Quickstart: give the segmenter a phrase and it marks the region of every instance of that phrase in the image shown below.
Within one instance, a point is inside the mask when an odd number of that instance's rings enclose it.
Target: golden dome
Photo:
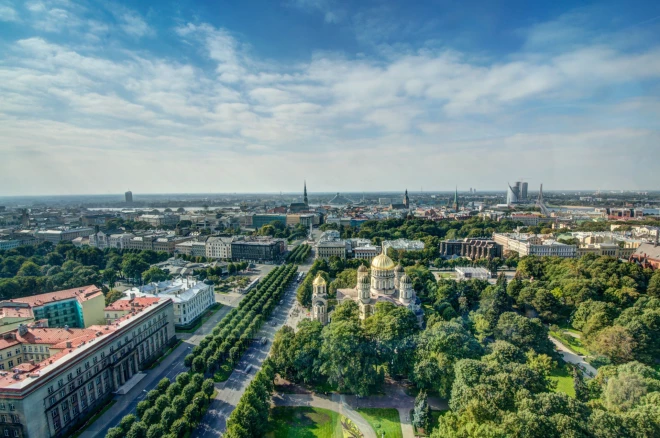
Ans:
[[[314,279],[313,284],[315,286],[322,285],[326,285],[326,282],[324,278],[319,274],[316,275],[318,276]]]
[[[372,260],[371,267],[375,269],[382,270],[393,270],[396,266],[392,260],[392,259],[388,257],[385,253],[381,253],[381,254],[377,256]]]

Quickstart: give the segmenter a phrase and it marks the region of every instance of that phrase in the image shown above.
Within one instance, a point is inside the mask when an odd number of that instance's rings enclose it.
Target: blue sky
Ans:
[[[505,189],[506,182],[522,178],[550,189],[659,189],[660,149],[660,2],[400,1],[285,0],[281,1],[158,1],[106,2],[78,0],[0,0],[0,195],[104,193],[212,192],[295,191],[306,177],[311,191],[357,191],[419,189]]]

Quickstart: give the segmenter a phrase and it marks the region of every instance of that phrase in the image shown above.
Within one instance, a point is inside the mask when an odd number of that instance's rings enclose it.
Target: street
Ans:
[[[108,429],[117,425],[124,416],[130,413],[135,413],[136,406],[145,397],[147,392],[154,388],[163,377],[167,377],[172,381],[178,374],[187,370],[183,362],[185,357],[195,345],[199,343],[203,337],[210,333],[219,321],[228,313],[239,304],[244,297],[242,294],[230,292],[225,294],[215,294],[216,301],[224,306],[219,310],[194,333],[177,333],[177,337],[184,341],[158,365],[154,369],[141,371],[147,375],[125,395],[116,395],[114,399],[116,400],[115,404],[92,424],[79,436],[83,438],[99,438],[104,437]],[[259,271],[258,275],[262,278],[278,265],[258,265]],[[268,344],[265,348],[269,348]]]
[[[280,329],[287,320],[290,312],[296,303],[296,289],[298,284],[294,282],[287,288],[282,304],[277,306],[266,323],[262,327],[256,336],[257,340],[264,336],[268,342],[264,345],[255,341],[244,354],[240,362],[235,368],[227,381],[216,385],[218,393],[212,402],[206,414],[193,434],[192,438],[220,437],[226,427],[226,420],[234,409],[255,374],[260,368],[262,363],[269,353],[276,331]],[[253,366],[247,374],[243,371],[248,364]]]

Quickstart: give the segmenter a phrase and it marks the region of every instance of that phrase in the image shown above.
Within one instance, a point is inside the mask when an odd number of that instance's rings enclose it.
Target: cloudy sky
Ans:
[[[121,193],[129,188],[136,193],[295,191],[305,178],[311,191],[427,190],[504,189],[508,181],[524,178],[532,187],[543,181],[545,189],[660,189],[660,2],[490,1],[177,0],[111,1],[71,0],[0,0],[0,195]]]

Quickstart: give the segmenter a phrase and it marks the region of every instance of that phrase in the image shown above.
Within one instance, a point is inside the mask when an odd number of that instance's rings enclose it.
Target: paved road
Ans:
[[[211,403],[209,409],[192,436],[194,438],[204,438],[221,436],[225,429],[227,419],[236,406],[242,395],[256,373],[260,368],[263,361],[268,355],[276,331],[280,329],[285,322],[296,301],[295,291],[297,286],[295,282],[288,287],[282,304],[277,306],[266,323],[262,327],[256,338],[266,337],[268,343],[264,345],[254,341],[243,356],[241,361],[227,381],[216,385],[218,392],[215,399]],[[248,364],[252,365],[252,370],[247,374],[242,372]]]
[[[565,361],[573,364],[580,365],[582,368],[583,374],[588,377],[595,377],[597,373],[597,369],[585,361],[584,358],[574,353],[558,340],[551,336],[549,336],[550,340],[553,342]]]
[[[339,413],[348,418],[357,426],[364,436],[364,438],[377,438],[376,434],[373,429],[361,415],[356,411],[344,400],[344,396],[334,394],[330,397],[312,394],[277,394],[272,398],[276,406],[308,406],[331,410]]]
[[[216,294],[216,301],[224,306],[217,312],[194,333],[180,333],[176,336],[184,341],[154,369],[144,371],[147,375],[126,394],[115,396],[116,403],[91,425],[87,429],[80,438],[87,438],[104,437],[108,429],[117,425],[123,416],[135,411],[137,405],[145,396],[147,392],[154,388],[163,377],[174,378],[180,373],[187,370],[182,361],[193,347],[199,343],[202,338],[212,331],[216,324],[242,300],[244,295],[232,292],[225,294]],[[258,275],[265,276],[278,265],[257,265],[259,271]]]
[[[147,392],[154,388],[159,381],[164,377],[172,379],[187,369],[183,363],[183,359],[190,351],[193,346],[197,345],[202,338],[211,331],[220,320],[239,303],[243,295],[232,293],[228,294],[216,294],[216,300],[224,305],[194,334],[178,334],[178,337],[184,341],[154,369],[143,371],[147,374],[141,381],[126,394],[115,396],[116,403],[91,425],[87,429],[80,437],[85,438],[103,437],[109,428],[116,426],[123,416],[135,411],[137,405],[145,396]]]

